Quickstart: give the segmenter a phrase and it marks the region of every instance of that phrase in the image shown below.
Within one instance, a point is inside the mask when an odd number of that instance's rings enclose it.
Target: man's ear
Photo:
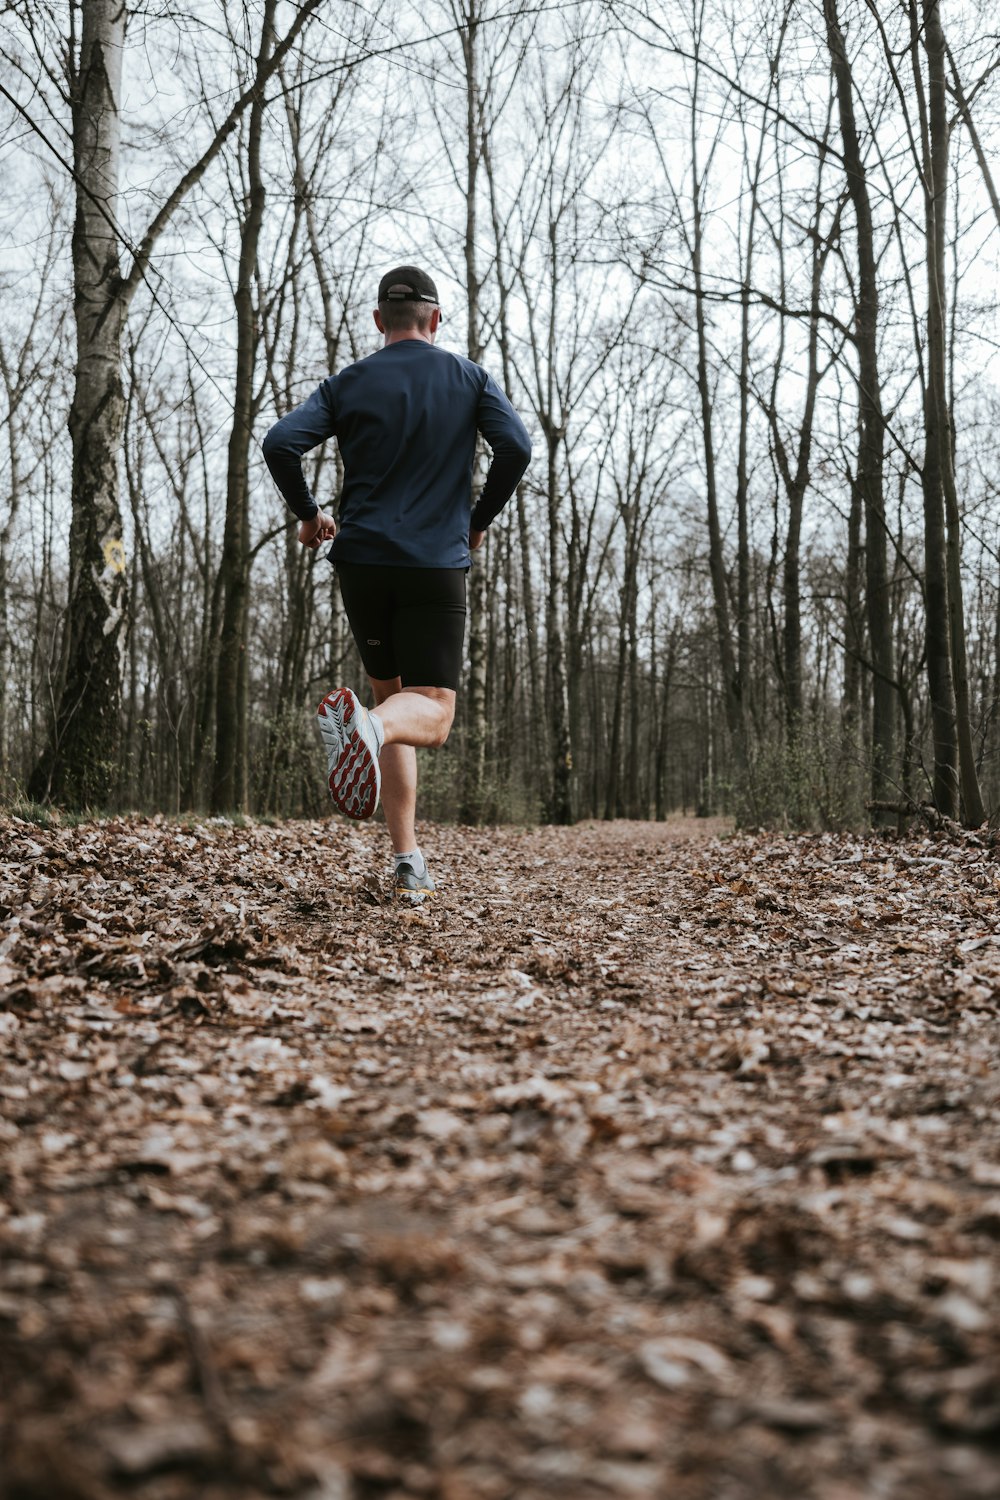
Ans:
[[[373,312],[374,321],[379,331],[384,335],[386,331],[381,315],[378,309],[374,309]]]
[[[441,311],[438,306],[432,310],[429,326],[429,331],[432,336],[435,335],[439,327],[441,319]]]

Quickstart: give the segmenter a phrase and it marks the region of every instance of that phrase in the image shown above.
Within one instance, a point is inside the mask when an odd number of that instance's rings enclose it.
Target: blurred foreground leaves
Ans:
[[[974,841],[756,837],[715,840],[702,825],[609,825],[566,830],[429,830],[426,845],[443,894],[432,908],[395,910],[383,892],[384,831],[329,822],[247,827],[125,820],[47,831],[12,819],[0,825],[0,1152],[0,1375],[5,1405],[0,1496],[94,1500],[124,1492],[143,1500],[290,1495],[322,1500],[563,1496],[856,1499],[993,1496],[1000,1485],[998,1364],[1000,861]]]

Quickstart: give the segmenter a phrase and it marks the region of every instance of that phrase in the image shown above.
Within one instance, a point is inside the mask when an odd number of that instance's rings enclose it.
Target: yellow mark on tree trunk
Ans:
[[[103,553],[106,569],[117,574],[124,573],[126,565],[125,552],[123,541],[119,539],[109,539],[103,545]]]

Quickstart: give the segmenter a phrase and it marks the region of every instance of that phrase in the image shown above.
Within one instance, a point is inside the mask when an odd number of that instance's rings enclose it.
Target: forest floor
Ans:
[[[271,826],[133,819],[47,829],[10,819],[0,822],[0,1373],[3,1500],[240,1500],[282,1494],[305,1500],[779,1500],[963,1500],[1000,1494],[1000,1081],[1000,858],[974,841],[741,836],[695,821],[525,830],[427,829],[425,840],[441,890],[433,906],[400,910],[386,900],[385,830],[332,821]]]

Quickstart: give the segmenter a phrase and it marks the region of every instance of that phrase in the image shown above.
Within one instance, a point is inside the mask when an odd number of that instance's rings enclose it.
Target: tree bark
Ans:
[[[118,464],[124,409],[121,369],[121,337],[124,315],[116,226],[118,210],[120,145],[119,109],[126,12],[119,0],[90,0],[83,6],[80,61],[71,89],[74,168],[78,190],[71,246],[77,347],[74,391],[69,418],[72,456],[69,598],[55,717],[46,748],[30,779],[29,795],[78,807],[107,805],[118,777],[121,742],[121,691],[128,608],[127,580],[118,485]]]
[[[142,455],[131,453],[129,438],[135,419],[131,411],[124,435],[124,468],[135,539],[133,568],[136,578],[133,597],[141,579],[145,607],[148,609],[159,689],[160,718],[166,718],[166,726],[162,725],[157,760],[158,781],[164,792],[170,782],[169,806],[172,811],[179,811],[180,785],[180,745],[178,732],[182,709],[178,689],[178,676],[181,666],[176,615],[171,612],[158,577],[142,505],[141,491]],[[134,678],[133,655],[130,651],[130,672]],[[136,378],[133,361],[132,384],[134,390]],[[157,804],[163,806],[162,796],[158,791]],[[170,732],[169,745],[163,730]],[[130,705],[134,700],[134,691],[130,696]]]
[[[702,442],[704,450],[709,563],[717,641],[722,678],[725,717],[738,775],[744,773],[748,764],[744,715],[737,658],[734,652],[730,618],[729,587],[724,557],[718,497],[712,399],[708,358],[708,346],[702,258],[704,241],[701,179],[698,161],[698,116],[697,95],[698,75],[696,70],[690,122],[690,154],[692,174],[693,229],[691,251],[697,343],[696,380],[700,406]]]
[[[124,408],[121,368],[121,338],[129,303],[147,274],[155,245],[189,191],[195,186],[321,0],[304,0],[280,46],[271,53],[266,74],[236,100],[198,160],[172,186],[145,232],[124,276],[119,261],[118,205],[121,132],[119,104],[127,9],[119,0],[87,0],[83,5],[79,68],[70,77],[76,210],[72,242],[77,358],[69,425],[72,447],[72,517],[69,547],[69,592],[53,721],[45,748],[29,780],[29,795],[77,806],[100,805],[109,799],[117,782],[121,742],[121,694],[128,615],[127,573],[123,546],[118,467]],[[29,124],[48,143],[45,135],[26,114]]]
[[[668,811],[667,784],[668,752],[670,744],[670,712],[676,656],[680,637],[680,623],[678,619],[672,624],[668,637],[661,679],[658,719],[655,743],[655,816],[657,821],[665,821]]]
[[[525,619],[525,640],[528,663],[529,701],[532,721],[537,725],[539,734],[545,736],[548,730],[548,722],[543,710],[543,698],[536,605],[532,577],[530,535],[526,502],[526,486],[523,480],[518,485],[514,501],[517,519],[517,530],[521,569],[520,587]],[[505,391],[509,396],[513,390],[513,365],[509,310],[510,283],[505,277],[503,259],[503,234],[488,133],[483,137],[483,163],[489,193],[499,302],[498,316],[500,357]]]
[[[485,778],[488,731],[487,716],[488,582],[492,558],[489,538],[474,558],[469,578],[468,607],[469,669],[467,683],[466,732],[461,811],[463,821],[476,824],[485,817]],[[467,350],[469,358],[478,364],[482,357],[480,297],[480,280],[477,262],[478,189],[481,158],[482,110],[478,73],[479,14],[477,0],[470,0],[461,15],[461,33],[466,97],[465,138],[466,157],[464,262],[466,277],[467,315]]]
[[[228,449],[226,514],[220,570],[222,593],[222,628],[217,665],[215,758],[212,800],[213,813],[248,810],[247,647],[248,602],[250,577],[249,455],[255,411],[254,374],[259,333],[254,294],[257,253],[265,206],[265,191],[261,170],[260,152],[265,103],[262,84],[258,86],[250,107],[247,154],[247,196],[242,227],[235,305],[237,317],[237,354],[232,426]],[[257,79],[262,79],[273,43],[273,22],[276,0],[266,0],[256,70]]]
[[[847,188],[854,211],[858,262],[854,331],[858,362],[859,436],[856,480],[865,514],[866,599],[872,669],[872,802],[886,799],[892,789],[895,769],[895,743],[892,630],[887,568],[883,475],[884,431],[878,353],[879,296],[873,225],[865,166],[856,125],[852,75],[835,0],[823,0],[828,44],[836,88]]]
[[[849,787],[848,804],[853,809],[856,799],[855,792],[858,782],[857,766],[861,747],[861,661],[863,629],[860,604],[862,563],[862,545],[861,541],[863,510],[862,498],[854,473],[848,473],[850,497],[847,531],[847,550],[845,570],[842,626],[844,647],[843,659],[842,740],[846,766],[850,768],[846,778]]]
[[[944,38],[941,26],[939,0],[922,0],[924,41],[928,67],[926,155],[924,169],[928,298],[927,341],[927,381],[925,397],[925,459],[923,471],[928,587],[934,572],[934,601],[937,616],[942,612],[941,589],[944,584],[948,628],[938,618],[934,635],[934,651],[937,656],[950,646],[950,664],[954,695],[954,726],[963,817],[969,826],[978,827],[985,819],[976,764],[971,724],[961,564],[961,523],[953,464],[953,433],[946,375],[947,317],[945,246],[949,151]],[[954,759],[951,741],[947,788],[942,767],[941,804],[938,800],[937,756],[935,780],[935,806],[947,816],[955,816]],[[944,551],[931,560],[931,544],[937,545],[944,531]],[[930,604],[928,600],[928,666],[932,656]],[[939,663],[935,674],[938,679],[942,669]],[[943,560],[945,577],[939,575]]]
[[[10,548],[22,498],[22,478],[18,424],[18,407],[22,393],[7,358],[5,349],[0,341],[0,369],[7,399],[7,429],[9,466],[7,516],[0,530],[0,798],[5,797],[12,779],[9,731],[9,692],[12,645],[9,604]]]
[[[569,825],[573,823],[572,774],[573,763],[562,605],[563,592],[560,574],[558,452],[563,432],[546,424],[549,586],[546,614],[546,635],[548,651],[550,713],[552,736],[553,764],[552,796],[548,812],[549,820],[556,825]],[[554,351],[554,346],[550,354],[550,372]],[[551,294],[555,303],[555,285]]]
[[[788,747],[794,752],[800,743],[804,709],[803,692],[801,592],[801,534],[804,499],[809,485],[816,403],[822,373],[819,366],[819,321],[822,278],[832,239],[839,233],[839,210],[829,237],[821,238],[822,198],[822,178],[826,152],[822,150],[818,164],[813,219],[810,231],[812,246],[805,391],[794,464],[782,438],[776,400],[773,393],[768,413],[776,459],[788,502],[788,515],[783,572],[783,598],[782,661],[785,696],[785,723]],[[806,807],[798,805],[801,797],[797,772],[793,767],[795,805],[793,809],[796,821],[806,816]],[[777,387],[777,368],[773,390]]]

